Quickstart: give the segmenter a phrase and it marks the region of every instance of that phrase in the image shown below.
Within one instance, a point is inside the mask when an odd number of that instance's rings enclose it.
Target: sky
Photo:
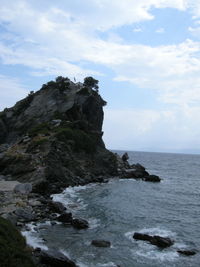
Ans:
[[[74,0],[0,0],[0,110],[12,106],[15,102],[28,95],[29,91],[37,91],[45,83],[60,75],[81,81],[87,76],[92,76],[99,80],[100,94],[108,103],[104,110],[105,114],[103,130],[105,144],[110,149],[164,152],[193,153],[200,153],[200,29],[200,0]]]

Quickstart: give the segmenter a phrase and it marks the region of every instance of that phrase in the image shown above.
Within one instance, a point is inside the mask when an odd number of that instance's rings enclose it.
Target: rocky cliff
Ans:
[[[24,99],[16,103],[14,107],[7,109],[0,113],[0,174],[6,180],[17,180],[21,182],[32,182],[35,192],[41,192],[52,193],[70,185],[85,184],[90,182],[101,181],[103,177],[117,175],[117,160],[115,155],[106,149],[102,139],[103,107],[106,103],[99,94],[97,89],[90,84],[74,83],[67,78],[59,77],[54,81],[52,81],[42,86],[40,90],[36,92],[32,92]]]

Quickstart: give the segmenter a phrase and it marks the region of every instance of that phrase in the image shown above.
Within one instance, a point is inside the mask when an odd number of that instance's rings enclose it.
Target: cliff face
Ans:
[[[7,109],[0,113],[0,173],[5,179],[18,180],[22,182],[32,182],[35,191],[54,192],[61,188],[69,185],[84,184],[93,181],[101,180],[100,176],[113,176],[117,174],[117,161],[115,155],[105,148],[102,138],[103,108],[105,102],[98,93],[90,87],[85,87],[83,84],[71,82],[68,78],[60,78],[55,82],[52,81],[43,86],[40,90],[35,93],[31,92],[26,98],[16,103],[14,107]]]

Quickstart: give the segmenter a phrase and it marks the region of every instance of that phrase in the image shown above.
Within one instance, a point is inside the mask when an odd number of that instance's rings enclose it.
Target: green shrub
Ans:
[[[26,245],[25,240],[21,235],[17,229],[8,221],[0,217],[0,266],[3,267],[33,267],[35,266],[32,261],[30,257],[30,256],[26,250]]]
[[[96,148],[96,143],[94,139],[88,134],[81,130],[77,129],[65,128],[60,128],[60,127],[56,129],[56,137],[60,140],[64,142],[66,142],[70,140],[74,142],[73,147],[76,152],[78,152],[83,151],[87,153],[91,153],[95,152]]]

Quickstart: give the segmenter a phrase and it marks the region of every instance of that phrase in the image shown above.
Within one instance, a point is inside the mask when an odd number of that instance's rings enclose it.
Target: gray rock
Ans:
[[[32,184],[30,183],[25,183],[23,184],[17,184],[14,189],[14,192],[17,193],[23,194],[27,194],[31,193],[32,189]]]
[[[28,208],[21,208],[15,209],[17,210],[13,213],[17,216],[17,220],[21,222],[30,222],[35,220],[36,219],[36,215],[32,213],[32,209],[30,207]]]

